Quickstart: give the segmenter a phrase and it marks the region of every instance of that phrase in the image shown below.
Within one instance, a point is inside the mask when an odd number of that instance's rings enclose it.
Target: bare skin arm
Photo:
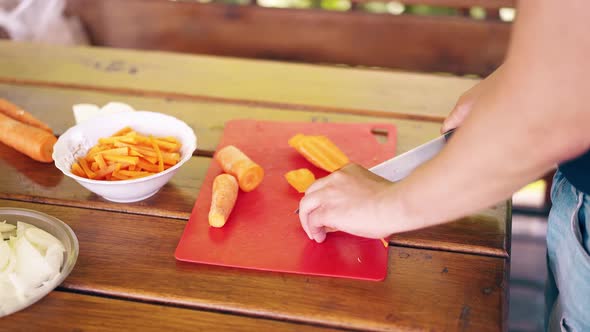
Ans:
[[[590,88],[590,36],[587,24],[587,14],[590,10],[590,2],[583,0],[562,1],[540,0],[533,2],[520,1],[509,53],[498,77],[483,86],[461,126],[447,146],[439,155],[399,183],[391,184],[374,178],[368,171],[356,166],[348,167],[314,183],[300,203],[300,217],[303,228],[310,238],[322,243],[326,236],[325,227],[330,227],[361,236],[377,238],[400,232],[436,225],[470,214],[506,198],[519,188],[542,175],[557,164],[581,154],[590,148],[590,108],[585,98]]]

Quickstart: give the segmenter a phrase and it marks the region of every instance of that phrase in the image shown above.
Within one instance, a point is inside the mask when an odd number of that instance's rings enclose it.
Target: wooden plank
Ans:
[[[504,7],[515,8],[517,1],[515,0],[402,0],[398,2],[408,5],[424,5],[437,6],[459,8],[481,7],[489,9],[496,9]],[[351,0],[354,2],[366,2],[373,1],[375,0]],[[384,0],[376,0],[379,1],[386,1]]]
[[[37,303],[24,310],[2,318],[2,329],[8,331],[138,331],[164,331],[168,330],[193,332],[198,331],[249,331],[265,329],[272,331],[332,331],[333,329],[261,319],[216,313],[112,299],[58,291],[54,291]]]
[[[144,97],[71,89],[13,85],[0,83],[0,98],[5,98],[22,107],[50,125],[56,133],[60,134],[75,124],[72,112],[72,105],[79,103],[93,103],[101,106],[112,101],[119,101],[124,102],[139,110],[146,110],[168,114],[176,117],[186,122],[195,132],[198,138],[198,150],[210,153],[215,150],[222,134],[225,122],[234,119],[248,119],[284,121],[319,122],[379,122],[395,124],[398,129],[398,144],[397,149],[399,153],[407,151],[422,143],[434,138],[440,134],[440,124],[436,123],[384,117],[351,115],[309,111],[262,107],[251,105],[231,105],[220,103],[198,101],[170,98]]]
[[[412,118],[440,121],[444,119],[462,93],[475,84],[477,80],[452,77],[361,69],[331,67],[202,56],[152,52],[80,47],[64,47],[0,41],[0,82],[71,87],[121,93],[221,102],[242,103],[279,108]]]
[[[381,331],[406,330],[457,330],[498,331],[506,328],[507,259],[406,248],[390,248],[389,274],[384,282],[374,282],[272,273],[176,262],[173,254],[185,224],[177,220],[74,208],[0,200],[0,205],[28,208],[47,213],[61,219],[72,227],[80,243],[80,254],[75,268],[62,287],[80,292],[158,303],[174,304],[186,307],[208,309],[283,320],[320,324],[324,326]]]
[[[102,105],[114,100],[124,101],[139,109],[147,109],[175,116],[186,121],[198,134],[199,150],[214,151],[226,121],[244,117],[263,120],[288,121],[376,122],[394,123],[398,128],[398,153],[404,152],[438,135],[438,124],[415,121],[312,112],[294,111],[209,103],[193,103],[176,100],[116,95],[63,89],[9,86],[0,84],[0,95],[8,98],[48,123],[59,133],[64,131],[74,123],[70,111],[72,104],[83,102]],[[71,206],[78,206],[115,211],[188,219],[209,163],[207,158],[193,158],[156,196],[141,202],[129,204],[119,204],[106,201],[87,191],[52,166],[33,162],[26,157],[0,144],[0,173],[8,175],[0,179],[0,197],[10,199]],[[508,220],[504,204],[465,219],[424,230],[394,236],[391,242],[403,245],[507,257],[506,230]]]

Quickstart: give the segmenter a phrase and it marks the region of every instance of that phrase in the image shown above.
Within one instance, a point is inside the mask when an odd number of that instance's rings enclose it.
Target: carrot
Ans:
[[[229,145],[220,150],[215,154],[214,158],[221,166],[224,171],[225,172],[235,176],[238,180],[239,186],[243,191],[248,192],[254,190],[262,181],[264,177],[264,171],[262,167],[254,162],[241,151],[233,145]]]
[[[0,142],[1,142],[30,157],[35,160],[42,162],[52,162],[53,147],[57,140],[53,134],[41,129],[18,121],[1,113],[0,116]]]
[[[228,218],[232,211],[237,199],[238,191],[238,182],[234,176],[227,174],[220,174],[214,179],[212,191],[212,198],[210,210],[208,216],[210,226],[218,228],[224,226]]]
[[[83,170],[78,162],[75,162],[72,166],[72,172],[76,175],[82,177],[86,177],[86,176]]]
[[[288,144],[301,154],[310,162],[314,165],[329,172],[334,172],[349,163],[348,157],[328,138],[324,136],[308,136],[301,134],[297,134],[289,140]]]
[[[153,148],[156,152],[158,160],[158,167],[160,172],[164,170],[164,164],[162,155],[159,147],[155,139],[151,136],[150,135],[149,139],[153,147]]]
[[[38,119],[28,112],[13,104],[7,100],[0,98],[0,113],[5,115],[15,120],[20,122],[43,130],[49,133],[53,134],[52,130],[49,126]]]
[[[315,177],[313,173],[309,169],[305,168],[300,168],[302,169],[293,170],[286,173],[285,177],[288,183],[300,193],[304,193],[315,181]]]

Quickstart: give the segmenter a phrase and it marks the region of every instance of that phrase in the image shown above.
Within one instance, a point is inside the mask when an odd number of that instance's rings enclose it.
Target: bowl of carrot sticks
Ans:
[[[184,163],[189,160],[196,149],[197,140],[193,130],[184,122],[174,117],[159,113],[143,111],[136,111],[100,116],[79,124],[69,129],[59,137],[54,147],[53,158],[58,169],[90,191],[110,201],[124,203],[140,201],[150,197],[157,193],[173,176]]]

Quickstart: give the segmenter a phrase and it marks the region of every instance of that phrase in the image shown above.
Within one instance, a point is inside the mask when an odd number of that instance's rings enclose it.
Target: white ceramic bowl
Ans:
[[[111,201],[124,203],[140,201],[154,195],[161,187],[165,185],[185,162],[189,160],[196,149],[197,139],[192,129],[184,122],[174,117],[159,113],[143,111],[136,111],[100,116],[74,126],[61,135],[54,147],[53,157],[56,167],[62,171],[65,175],[72,178],[87,189],[104,198]],[[174,136],[181,142],[182,146],[180,151],[181,159],[176,165],[160,173],[139,179],[116,181],[93,180],[77,176],[71,172],[71,167],[77,158],[85,156],[88,150],[98,143],[99,138],[106,137],[125,127],[129,126],[139,133],[156,136]]]

